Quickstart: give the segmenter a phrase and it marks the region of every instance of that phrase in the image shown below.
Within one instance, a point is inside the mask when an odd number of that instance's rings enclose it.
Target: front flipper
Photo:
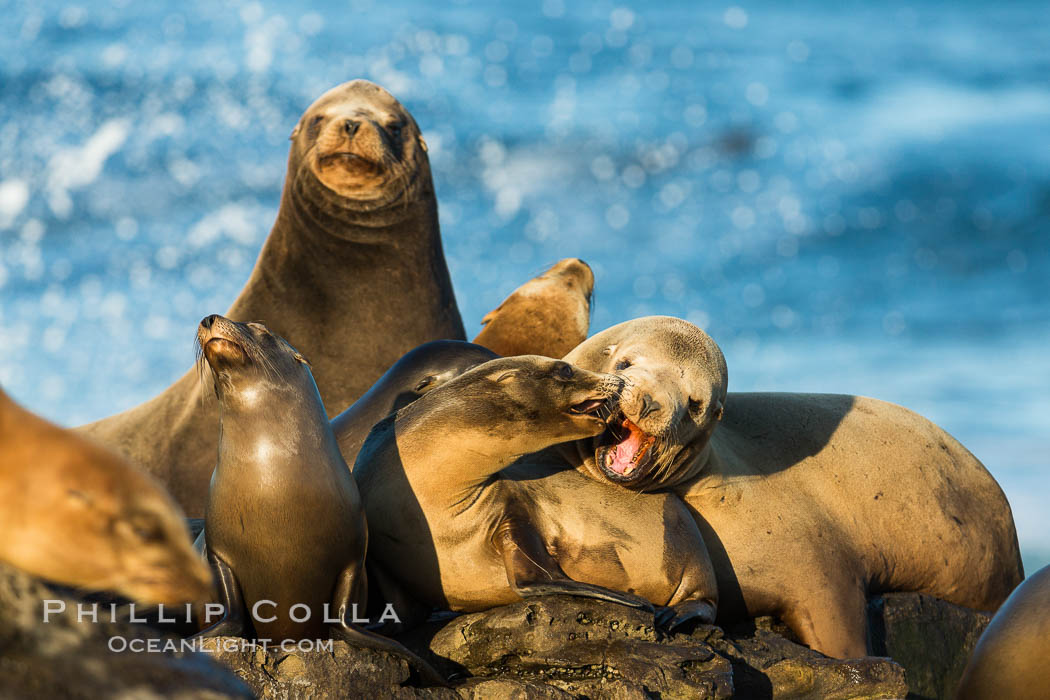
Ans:
[[[396,641],[361,628],[352,622],[353,603],[367,600],[367,579],[362,567],[356,564],[348,567],[342,572],[337,582],[333,598],[333,607],[337,612],[339,622],[333,624],[331,628],[332,637],[343,640],[352,646],[372,649],[389,653],[404,659],[418,674],[422,681],[430,685],[447,686],[446,680],[426,662],[417,655]]]
[[[654,612],[652,604],[641,597],[574,580],[568,577],[547,550],[538,534],[531,526],[519,524],[510,519],[505,519],[498,525],[494,538],[495,547],[501,552],[510,586],[522,598],[556,594],[570,595],[597,599]]]
[[[700,624],[714,624],[716,613],[715,606],[705,600],[687,600],[674,605],[660,608],[656,614],[656,625],[665,631],[686,631]]]
[[[224,607],[224,616],[217,622],[191,637],[196,638],[208,638],[224,636],[237,636],[244,637],[249,635],[250,630],[246,614],[246,608],[235,574],[228,564],[217,555],[212,552],[208,552],[208,559],[219,585],[220,601]]]

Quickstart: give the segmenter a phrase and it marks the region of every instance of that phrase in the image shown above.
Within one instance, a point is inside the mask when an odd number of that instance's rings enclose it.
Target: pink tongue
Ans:
[[[636,431],[630,431],[629,436],[622,442],[616,445],[614,449],[609,452],[611,460],[608,466],[617,473],[622,475],[626,473],[631,466],[631,462],[641,447],[641,433]]]

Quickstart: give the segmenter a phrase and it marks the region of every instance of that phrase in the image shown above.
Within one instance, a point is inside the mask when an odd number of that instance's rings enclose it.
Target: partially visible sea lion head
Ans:
[[[210,315],[202,320],[198,326],[197,339],[201,357],[209,365],[213,377],[215,390],[224,411],[248,412],[269,410],[275,405],[274,396],[284,394],[299,396],[303,390],[317,395],[317,389],[307,360],[284,339],[272,333],[261,323],[238,323],[219,315]],[[318,394],[317,403],[322,403]]]
[[[491,350],[465,341],[449,340],[436,340],[422,345],[407,353],[393,365],[362,399],[367,399],[383,390],[390,394],[388,412],[395,412],[429,392],[441,386],[472,368],[498,357]]]
[[[605,420],[618,397],[623,382],[615,376],[586,371],[560,360],[531,355],[491,360],[472,369],[423,397],[407,410],[418,406],[422,410],[436,400],[458,402],[463,409],[457,412],[468,425],[462,426],[466,431],[481,431],[489,438],[512,443],[522,442],[521,454],[534,451],[538,435],[543,435],[549,445],[580,439],[600,434],[605,428]]]
[[[482,319],[483,329],[473,341],[505,356],[535,354],[559,358],[585,339],[589,330],[591,306],[594,288],[594,275],[589,265],[579,258],[565,258],[540,275],[519,287],[496,308]]]
[[[645,317],[617,325],[591,337],[566,355],[565,360],[590,370],[613,373],[625,382],[619,407],[608,420],[609,428],[584,450],[583,471],[593,478],[610,481],[635,490],[649,491],[672,486],[692,477],[697,455],[704,449],[723,412],[728,384],[727,368],[722,352],[710,337],[700,329],[684,320],[668,317]]]
[[[153,479],[108,450],[23,410],[0,391],[0,495],[3,499],[4,542],[0,543],[0,559],[42,578],[87,591],[114,591],[132,600],[149,604],[174,604],[205,600],[213,584],[207,565],[192,548],[186,521],[172,499]]]
[[[421,193],[433,190],[425,142],[412,115],[384,88],[365,80],[354,80],[328,90],[306,110],[291,134],[292,145],[289,161],[289,173],[301,177],[308,173],[327,190],[350,202],[343,202],[351,208],[379,208],[401,200],[414,201]]]

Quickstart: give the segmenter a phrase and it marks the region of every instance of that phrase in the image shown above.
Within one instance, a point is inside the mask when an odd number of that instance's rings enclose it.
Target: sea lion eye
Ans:
[[[390,134],[395,138],[400,138],[403,125],[400,123],[395,123],[388,126],[387,128]]]
[[[572,366],[566,363],[561,363],[556,367],[556,371],[559,377],[563,379],[568,380],[573,379],[574,373]]]
[[[422,391],[428,387],[434,380],[434,376],[428,376],[424,378],[415,386],[414,391],[418,393]]]
[[[518,374],[517,370],[512,370],[505,372],[496,379],[497,384],[513,378]]]
[[[307,136],[310,140],[316,138],[320,130],[321,125],[325,117],[322,115],[316,115],[311,119],[307,128]]]
[[[142,514],[144,515],[133,516],[129,522],[129,524],[135,536],[144,542],[158,542],[164,540],[164,532],[159,520],[150,515]]]
[[[623,359],[617,362],[614,369],[617,371],[624,370],[628,368],[632,365],[631,361],[627,359]]]
[[[688,401],[688,409],[690,413],[698,413],[703,405],[701,400],[690,398]]]

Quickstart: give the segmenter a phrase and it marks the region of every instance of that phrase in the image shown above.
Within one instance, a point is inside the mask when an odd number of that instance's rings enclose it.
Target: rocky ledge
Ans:
[[[401,640],[450,678],[449,688],[419,687],[409,666],[399,658],[333,641],[330,647],[310,650],[261,649],[231,638],[208,640],[204,652],[115,653],[107,642],[115,636],[160,642],[179,639],[144,625],[105,621],[92,624],[77,621],[76,600],[9,568],[0,567],[0,684],[10,698],[242,698],[287,699],[324,697],[427,698],[777,698],[949,698],[988,617],[920,594],[893,594],[874,599],[869,609],[873,648],[879,656],[848,660],[829,659],[794,642],[786,627],[767,617],[728,629],[704,625],[688,634],[665,635],[654,627],[652,614],[590,599],[561,596],[536,598],[484,612],[443,618],[402,636]],[[66,610],[43,622],[44,599],[66,601]]]
[[[609,603],[574,597],[536,598],[484,612],[435,621],[401,638],[450,678],[450,688],[422,688],[415,686],[407,663],[374,651],[355,649],[336,641],[331,651],[273,652],[222,648],[223,640],[212,641],[213,657],[232,668],[262,699],[311,698],[321,689],[333,696],[460,698],[731,698],[948,698],[988,617],[920,594],[892,594],[874,600],[870,608],[874,649],[887,656],[848,660],[829,659],[791,640],[789,630],[768,617],[727,630],[705,625],[690,633],[667,636],[655,629],[651,615]]]

